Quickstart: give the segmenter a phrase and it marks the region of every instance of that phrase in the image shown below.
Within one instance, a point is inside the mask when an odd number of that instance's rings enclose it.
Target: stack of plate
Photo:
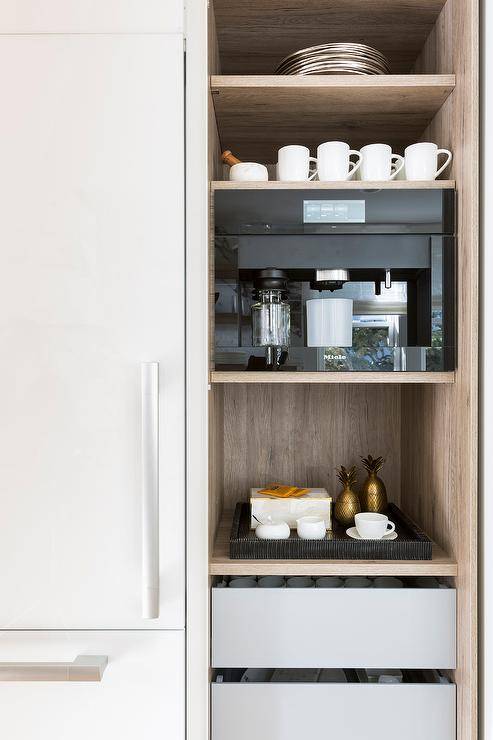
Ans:
[[[312,47],[295,52],[282,60],[277,69],[275,74],[284,75],[313,75],[336,74],[381,75],[390,73],[389,64],[384,55],[377,50],[365,45],[353,43],[332,43]]]

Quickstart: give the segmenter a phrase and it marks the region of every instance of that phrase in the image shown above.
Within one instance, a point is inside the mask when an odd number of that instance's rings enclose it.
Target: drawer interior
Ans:
[[[256,668],[226,668],[213,671],[212,682],[216,684],[344,684],[365,684],[394,685],[401,684],[452,685],[452,681],[445,672],[436,670],[379,669],[323,668],[314,669],[286,668],[279,669],[273,668],[262,669]]]

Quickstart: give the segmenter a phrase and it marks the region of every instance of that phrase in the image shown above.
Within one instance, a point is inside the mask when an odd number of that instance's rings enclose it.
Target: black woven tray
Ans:
[[[288,540],[260,540],[250,528],[250,503],[237,503],[234,515],[230,538],[230,559],[256,559],[260,560],[291,559],[325,559],[329,560],[344,559],[367,560],[379,559],[386,560],[432,560],[432,542],[422,530],[413,522],[394,504],[389,504],[387,515],[395,523],[398,536],[395,540],[356,540],[346,536],[346,529],[334,522],[335,528],[333,532],[328,532],[324,540],[300,540],[294,530]]]

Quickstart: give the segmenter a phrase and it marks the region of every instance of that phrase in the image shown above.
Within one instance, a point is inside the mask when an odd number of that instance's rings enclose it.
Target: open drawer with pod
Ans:
[[[456,664],[456,590],[433,579],[403,579],[405,588],[233,588],[224,581],[218,581],[212,590],[212,663],[213,667],[232,668],[246,665],[256,669],[270,666],[293,668],[346,667],[426,669],[454,669]]]
[[[289,671],[260,671],[245,682],[245,670],[235,671],[218,671],[212,686],[212,740],[297,740],[301,737],[317,737],[327,735],[355,740],[426,740],[456,740],[456,687],[435,671],[404,672],[403,683],[360,683],[357,677],[350,676],[363,671],[320,671],[319,677],[306,682],[301,675],[289,681]],[[336,678],[333,673],[341,673],[342,680]]]

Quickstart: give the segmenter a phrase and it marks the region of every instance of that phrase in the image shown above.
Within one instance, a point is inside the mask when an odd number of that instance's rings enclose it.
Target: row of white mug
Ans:
[[[373,181],[387,181],[397,179],[417,181],[428,181],[436,179],[451,162],[452,154],[449,150],[441,149],[434,143],[422,142],[413,144],[407,147],[403,156],[393,153],[390,145],[379,143],[366,145],[359,151],[350,149],[349,143],[336,141],[330,141],[319,144],[316,157],[311,157],[309,148],[301,145],[287,145],[278,150],[278,162],[276,166],[276,177],[277,181],[296,182],[303,182],[317,179],[321,182],[337,182],[350,180]],[[264,181],[268,180],[268,171],[264,165],[243,162],[232,166],[230,172],[230,179],[234,181],[244,181],[251,180]],[[445,161],[440,167],[438,163],[441,155],[447,156]]]

